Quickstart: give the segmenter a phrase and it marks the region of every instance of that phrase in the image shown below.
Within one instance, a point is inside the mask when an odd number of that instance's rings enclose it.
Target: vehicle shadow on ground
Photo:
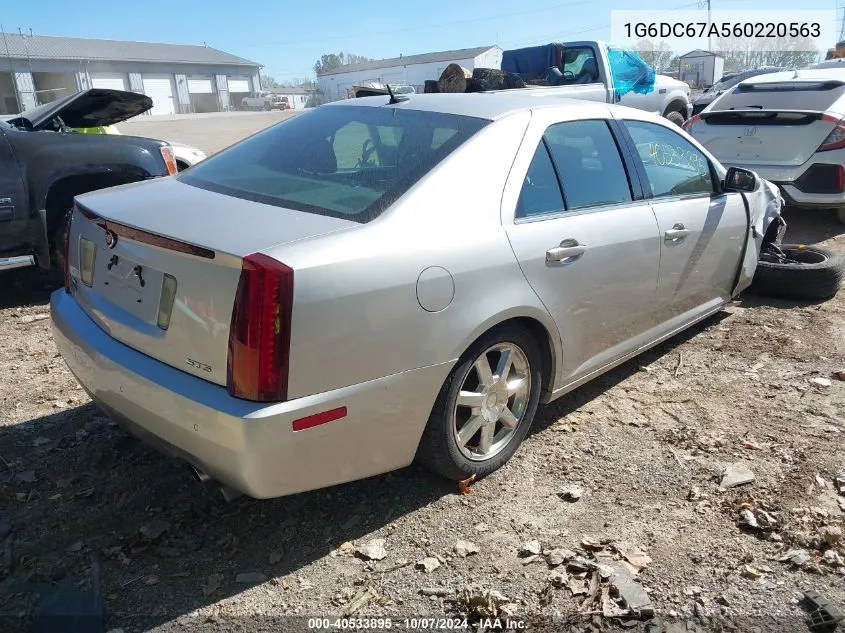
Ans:
[[[387,536],[392,522],[458,490],[456,485],[414,467],[361,481],[277,499],[258,501],[243,496],[226,504],[216,488],[193,480],[185,463],[157,453],[109,421],[91,404],[0,429],[0,499],[9,500],[0,506],[0,527],[5,520],[13,527],[9,567],[5,570],[0,550],[0,629],[29,631],[32,623],[14,616],[21,612],[33,613],[43,595],[49,595],[57,585],[82,587],[93,596],[92,560],[98,559],[100,592],[106,615],[106,629],[147,630],[239,593],[262,580],[238,582],[238,574],[259,574],[273,582],[268,589],[278,594],[278,603],[304,601],[310,588],[299,583],[295,572],[337,549],[343,542]],[[364,574],[364,561],[344,559],[352,569],[349,583]],[[397,557],[370,564],[374,570],[389,572]]]
[[[716,326],[729,316],[728,312],[720,311],[665,341],[595,378],[553,402],[539,408],[530,433],[535,434],[546,430],[562,418],[592,401],[638,372],[642,367],[650,365],[673,351],[707,329]]]
[[[60,287],[60,282],[53,276],[39,269],[29,268],[30,269],[15,270],[7,272],[0,272],[0,280],[2,291],[0,295],[0,309],[47,304],[52,291]]]

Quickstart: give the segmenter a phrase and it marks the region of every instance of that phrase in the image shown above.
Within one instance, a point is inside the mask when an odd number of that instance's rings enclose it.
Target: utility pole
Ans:
[[[2,33],[3,40],[5,44],[6,54],[9,66],[9,70],[16,99],[18,112],[22,111],[23,107],[19,93],[15,75],[9,46],[5,31],[2,25],[0,25],[0,33]]]
[[[708,51],[712,52],[712,39],[710,33],[712,23],[711,12],[711,0],[699,0],[698,6],[701,10],[706,4],[707,12],[708,44],[707,45]]]
[[[837,42],[837,44],[845,39],[845,4],[841,7],[837,7],[842,9],[842,16],[840,20],[840,24],[839,35]]]

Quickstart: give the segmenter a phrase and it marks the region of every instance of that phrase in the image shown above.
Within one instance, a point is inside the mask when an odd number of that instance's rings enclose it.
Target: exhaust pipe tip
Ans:
[[[206,473],[193,465],[189,465],[189,469],[193,477],[198,481],[202,483],[206,484],[212,481],[211,477]]]
[[[221,485],[220,490],[225,502],[228,503],[242,496],[244,494],[225,485]]]
[[[195,479],[203,484],[213,484],[217,483],[206,473],[195,466],[189,464],[189,469],[192,475]],[[218,484],[220,492],[225,502],[228,503],[242,496],[242,493],[227,486],[222,484]]]

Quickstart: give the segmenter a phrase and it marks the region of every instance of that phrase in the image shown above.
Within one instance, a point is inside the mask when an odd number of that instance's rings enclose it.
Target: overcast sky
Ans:
[[[634,3],[621,0],[524,0],[506,3],[489,0],[357,0],[320,2],[265,0],[146,0],[136,3],[118,3],[113,0],[19,0],[4,2],[0,22],[6,31],[15,32],[19,28],[36,34],[197,44],[204,43],[265,65],[264,72],[281,81],[313,75],[312,66],[322,53],[343,51],[379,58],[499,43],[504,49],[574,39],[608,39],[610,35],[610,10],[624,8],[653,9],[656,21],[668,17],[666,9],[697,8],[697,2],[678,0],[648,0]],[[796,9],[794,0],[713,0],[713,8],[751,10]],[[800,4],[802,9],[835,9],[836,0],[808,0]]]

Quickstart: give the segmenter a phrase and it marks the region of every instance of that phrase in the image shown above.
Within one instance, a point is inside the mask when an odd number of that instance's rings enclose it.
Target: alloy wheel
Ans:
[[[487,460],[502,451],[514,437],[514,433],[525,417],[531,391],[531,373],[527,356],[521,348],[513,343],[503,342],[490,347],[476,359],[463,381],[452,413],[454,438],[459,450],[466,458],[476,461]]]

